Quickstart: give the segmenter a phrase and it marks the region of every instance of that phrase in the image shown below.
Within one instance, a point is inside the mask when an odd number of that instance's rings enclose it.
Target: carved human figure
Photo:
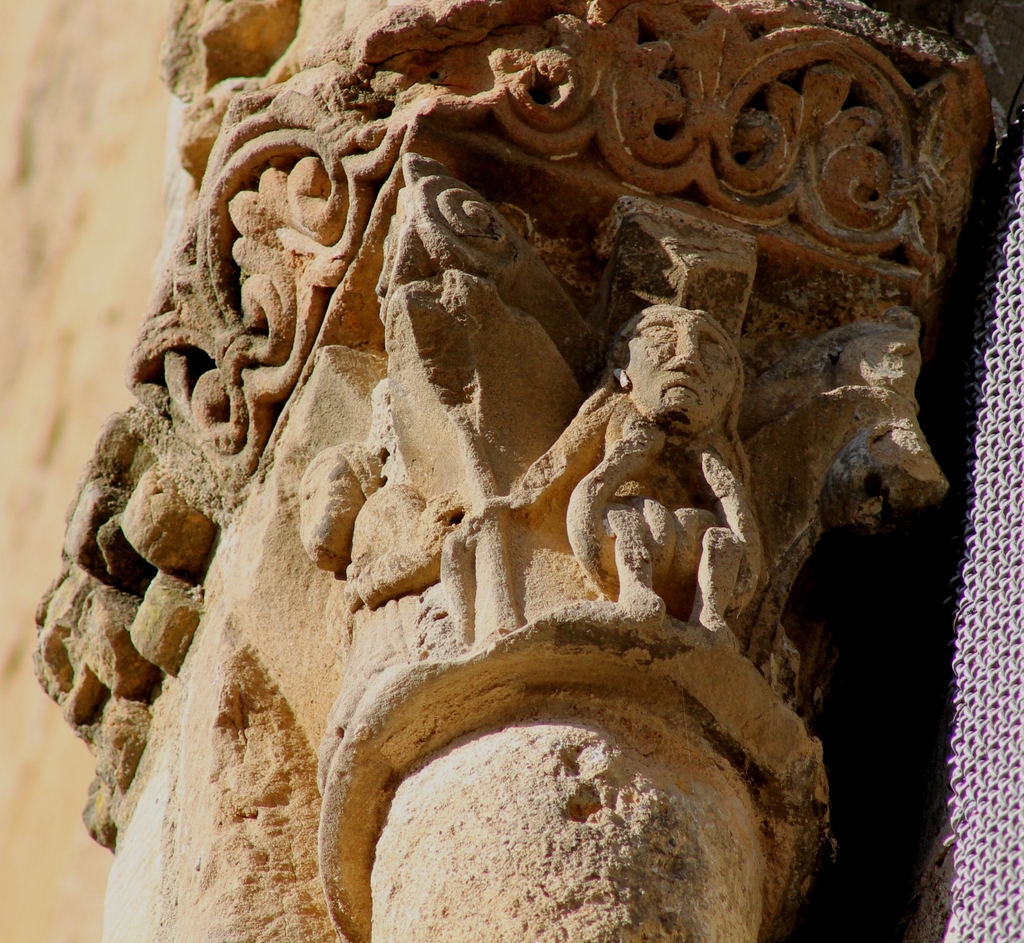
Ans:
[[[759,537],[743,491],[747,464],[735,429],[742,388],[742,367],[734,346],[720,326],[705,312],[659,304],[642,311],[623,327],[612,343],[605,378],[552,449],[532,467],[511,501],[517,508],[546,501],[550,493],[572,487],[566,510],[569,543],[581,567],[602,592],[616,599],[631,618],[660,620],[666,612],[714,631],[725,626],[727,613],[742,606],[756,581],[760,562]]]
[[[552,447],[529,470],[509,495],[489,494],[469,518],[458,492],[443,492],[428,502],[406,481],[391,482],[402,453],[395,440],[388,381],[378,389],[375,429],[369,442],[327,449],[312,463],[304,478],[303,540],[319,565],[347,576],[349,605],[375,607],[399,594],[419,592],[441,579],[456,617],[470,607],[464,556],[498,515],[545,501],[556,485],[572,488],[565,511],[569,543],[580,566],[602,592],[616,599],[629,618],[660,620],[666,612],[714,631],[726,626],[726,613],[740,608],[756,582],[760,552],[756,529],[744,495],[745,459],[735,430],[742,380],[739,356],[723,329],[706,313],[662,304],[646,309],[621,329],[611,348],[605,379]],[[385,530],[397,541],[382,547],[377,539]]]

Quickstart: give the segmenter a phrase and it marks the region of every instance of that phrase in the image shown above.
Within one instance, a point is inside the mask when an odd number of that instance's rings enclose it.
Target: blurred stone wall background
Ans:
[[[35,683],[31,666],[35,604],[58,568],[65,509],[104,418],[131,402],[121,375],[149,294],[164,225],[165,146],[170,96],[159,80],[159,52],[168,8],[164,0],[0,0],[0,600],[0,901],[0,939],[6,943],[97,943],[101,935],[103,896],[111,856],[89,840],[79,818],[94,762]],[[1005,115],[1024,69],[1024,2],[1009,0],[877,0],[873,5],[958,36],[974,46],[987,68],[998,114]]]
[[[121,375],[148,297],[163,226],[164,153],[170,96],[159,80],[159,52],[167,15],[164,0],[0,0],[0,600],[0,939],[6,943],[98,943],[101,933],[103,896],[111,855],[88,838],[79,818],[95,763],[34,680],[31,662],[36,602],[58,569],[65,510],[103,420],[131,402]]]

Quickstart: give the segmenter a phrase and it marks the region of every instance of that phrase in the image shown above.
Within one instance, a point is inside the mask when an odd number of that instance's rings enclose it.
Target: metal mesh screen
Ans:
[[[1022,131],[1018,121],[1003,149],[1000,204],[993,254],[986,277],[976,329],[973,392],[976,404],[972,490],[954,663],[956,689],[952,768],[955,881],[948,943],[994,943],[1024,941],[1024,205]]]

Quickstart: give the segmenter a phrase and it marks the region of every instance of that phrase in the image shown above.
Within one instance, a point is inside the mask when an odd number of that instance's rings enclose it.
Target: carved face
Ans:
[[[649,420],[678,423],[694,434],[710,427],[725,413],[739,378],[738,360],[727,337],[711,319],[699,312],[663,305],[647,309],[631,333],[628,344],[626,371],[631,387],[631,396],[638,411]]]

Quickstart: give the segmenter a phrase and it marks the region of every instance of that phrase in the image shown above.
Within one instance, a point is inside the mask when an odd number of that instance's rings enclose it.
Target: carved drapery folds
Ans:
[[[333,926],[354,943],[400,932],[380,893],[400,894],[392,802],[416,805],[416,790],[476,736],[543,752],[566,725],[584,730],[577,754],[603,744],[629,768],[636,794],[730,809],[730,825],[673,826],[694,851],[689,902],[654,904],[698,939],[780,939],[794,926],[828,834],[827,786],[819,747],[802,721],[800,655],[779,621],[795,579],[825,530],[882,533],[941,503],[947,486],[917,423],[914,389],[972,183],[988,130],[984,89],[973,62],[922,41],[898,44],[880,23],[851,24],[826,4],[460,2],[393,6],[344,36],[325,35],[299,71],[292,51],[268,75],[210,89],[204,121],[220,122],[193,211],[146,319],[128,374],[141,403],[105,434],[70,517],[65,576],[40,613],[39,676],[102,757],[92,830],[110,845],[145,742],[150,704],[213,623],[246,635],[230,586],[269,494],[291,542],[261,558],[269,576],[318,567],[319,604],[303,615],[337,642],[343,678],[320,745],[320,870]],[[728,920],[714,913],[722,863],[741,845],[754,863]],[[608,940],[643,921],[639,902],[615,914],[588,898]],[[363,418],[326,442],[307,424],[314,409]],[[577,824],[618,803],[597,789]],[[523,918],[539,939],[556,927],[540,909]],[[670,769],[689,770],[701,787],[667,786]],[[684,932],[662,921],[661,940]]]

